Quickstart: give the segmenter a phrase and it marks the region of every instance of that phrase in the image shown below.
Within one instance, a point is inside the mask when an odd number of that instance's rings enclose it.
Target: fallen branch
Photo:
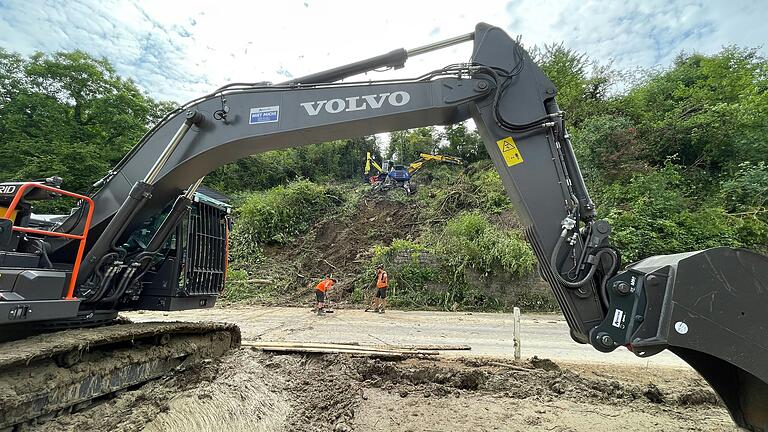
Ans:
[[[462,345],[440,344],[421,344],[399,345],[392,345],[388,344],[383,346],[374,346],[376,347],[380,347],[388,349],[409,350],[421,350],[444,351],[450,351],[471,350],[471,345]]]

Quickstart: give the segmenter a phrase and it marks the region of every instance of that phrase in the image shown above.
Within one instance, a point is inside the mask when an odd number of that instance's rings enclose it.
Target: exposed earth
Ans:
[[[573,358],[546,360],[532,339],[541,327],[559,327],[563,321],[556,316],[525,317],[522,353],[530,359],[516,363],[507,355],[488,355],[489,333],[502,340],[498,328],[482,329],[494,317],[502,323],[509,317],[503,314],[462,314],[388,311],[384,316],[343,310],[319,318],[301,309],[253,308],[251,317],[248,310],[213,309],[207,315],[229,315],[243,327],[243,340],[301,340],[301,332],[285,332],[286,326],[256,331],[268,315],[292,315],[296,328],[322,328],[335,323],[340,332],[326,332],[326,338],[317,342],[344,341],[344,335],[367,333],[366,321],[371,328],[381,328],[383,320],[404,320],[407,326],[398,328],[407,335],[406,327],[423,329],[423,335],[394,340],[393,334],[383,335],[389,343],[469,343],[474,350],[431,358],[414,358],[398,361],[343,355],[274,355],[241,347],[218,361],[178,370],[161,379],[119,393],[73,412],[27,428],[36,431],[71,431],[94,430],[125,431],[404,431],[612,431],[621,425],[633,430],[737,430],[711,390],[692,370],[674,361],[674,357],[653,364],[627,363],[624,355],[604,357],[605,362],[583,361],[575,362]],[[459,323],[458,318],[468,319],[469,329],[462,340],[441,338],[437,329]],[[173,314],[145,314],[130,314],[134,320],[182,318]],[[473,339],[482,342],[476,351]]]

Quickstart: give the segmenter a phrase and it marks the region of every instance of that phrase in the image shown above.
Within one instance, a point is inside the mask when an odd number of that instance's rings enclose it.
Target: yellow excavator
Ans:
[[[411,184],[411,180],[414,174],[418,171],[428,162],[433,162],[446,163],[458,165],[464,165],[464,161],[460,158],[452,156],[436,154],[420,153],[420,158],[408,165],[409,166],[395,164],[392,160],[388,160],[384,161],[383,166],[379,165],[368,152],[366,156],[366,161],[364,177],[366,181],[372,185],[372,190],[377,191],[385,191],[394,188],[403,188],[409,195],[415,191]],[[378,170],[377,174],[371,175],[372,169]]]

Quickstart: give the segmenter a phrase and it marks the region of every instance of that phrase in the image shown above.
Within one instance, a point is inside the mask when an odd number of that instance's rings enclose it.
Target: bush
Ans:
[[[524,277],[534,270],[535,258],[528,244],[514,232],[500,230],[491,224],[486,216],[477,212],[464,212],[448,221],[442,234],[434,239],[434,245],[436,252],[444,257],[450,268],[454,269],[454,278],[458,277],[467,265],[486,274],[500,270],[507,272],[517,277]]]
[[[376,264],[384,264],[389,272],[392,295],[390,301],[393,306],[410,308],[436,307],[448,310],[456,308],[500,310],[506,307],[506,299],[499,297],[503,294],[488,289],[485,282],[504,280],[503,285],[518,283],[522,278],[530,275],[535,263],[533,255],[526,243],[515,234],[498,229],[481,213],[466,212],[450,220],[446,226],[424,236],[421,243],[399,239],[392,242],[391,246],[376,246],[364,275],[370,274],[372,278]]]
[[[498,172],[491,166],[480,170],[470,177],[470,181],[479,202],[479,207],[483,210],[489,213],[499,213],[506,209],[511,208],[511,203],[507,195]]]
[[[736,212],[754,212],[758,214],[766,211],[766,205],[768,205],[768,167],[763,161],[756,164],[745,162],[740,164],[737,172],[727,180],[722,183],[721,192],[725,203],[728,210]]]
[[[225,302],[241,302],[251,300],[258,297],[257,291],[258,287],[244,282],[248,279],[248,273],[244,270],[239,270],[233,269],[228,271],[225,287],[220,299]]]
[[[612,238],[626,260],[635,261],[652,255],[669,254],[704,249],[719,246],[742,247],[754,247],[766,244],[768,227],[758,221],[739,218],[727,214],[724,208],[715,202],[702,202],[690,200],[685,195],[687,187],[678,167],[669,164],[663,168],[644,174],[636,174],[627,183],[614,183],[606,188],[602,197],[606,208],[611,209],[603,216],[613,225],[614,231]]]
[[[254,257],[258,256],[263,246],[270,244],[285,244],[293,237],[306,232],[313,221],[317,220],[319,215],[335,212],[339,205],[344,203],[344,197],[340,190],[325,186],[318,185],[306,180],[301,180],[285,186],[279,186],[263,192],[256,192],[245,196],[242,205],[236,210],[236,223],[232,235],[233,259],[254,261]]]

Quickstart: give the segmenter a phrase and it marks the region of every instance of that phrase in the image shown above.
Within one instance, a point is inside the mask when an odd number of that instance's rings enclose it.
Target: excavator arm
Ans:
[[[464,161],[460,158],[446,155],[433,154],[425,153],[421,153],[419,159],[409,164],[408,169],[409,174],[413,175],[419,170],[428,162],[439,162],[452,164],[457,165],[463,165]]]
[[[473,119],[523,225],[523,230],[539,261],[541,276],[550,284],[575,340],[606,352],[625,346],[641,357],[670,349],[703,375],[723,399],[737,425],[763,431],[768,421],[768,318],[764,312],[768,299],[768,258],[749,251],[725,248],[648,258],[621,270],[620,255],[610,242],[611,224],[598,218],[576,160],[563,115],[556,102],[557,89],[519,44],[498,28],[480,23],[472,34],[408,51],[401,50],[276,85],[262,83],[230,85],[189,103],[165,118],[101,181],[92,197],[95,206],[89,223],[75,211],[58,230],[81,232],[87,223],[89,230],[86,252],[77,273],[78,320],[110,307],[132,284],[123,280],[141,273],[141,254],[125,256],[115,250],[134,230],[173,201],[189,195],[203,176],[220,166],[255,153],[344,138],[432,125],[447,125]],[[382,67],[401,67],[408,57],[474,39],[473,55],[468,63],[449,66],[414,79],[373,82],[338,82],[345,78]],[[65,238],[51,243],[51,256],[61,261],[74,259],[73,242]],[[105,283],[105,274],[115,276]]]
[[[369,176],[371,171],[371,167],[375,168],[379,174],[384,172],[383,168],[374,160],[370,152],[367,152],[366,157],[366,161],[364,175]]]

